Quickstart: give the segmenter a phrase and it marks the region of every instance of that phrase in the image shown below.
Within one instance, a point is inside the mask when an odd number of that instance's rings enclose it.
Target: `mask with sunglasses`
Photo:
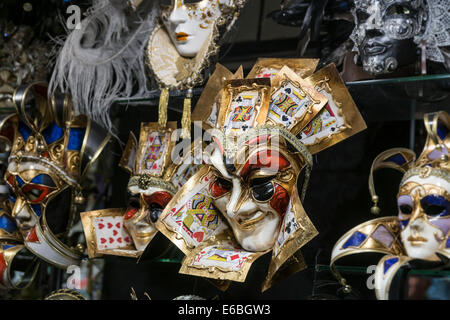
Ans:
[[[385,217],[369,221],[353,228],[338,240],[333,250],[331,262],[332,267],[338,259],[348,255],[369,252],[375,252],[387,254],[378,264],[375,274],[375,283],[377,299],[388,299],[391,281],[399,268],[413,260],[422,260],[435,264],[447,261],[450,257],[450,243],[448,238],[450,227],[450,167],[448,157],[450,146],[450,116],[445,112],[425,114],[424,123],[428,134],[424,149],[417,159],[414,152],[408,149],[398,148],[387,150],[376,157],[372,165],[369,183],[369,188],[374,204],[371,211],[377,215],[380,211],[377,205],[378,197],[375,192],[373,180],[373,173],[380,168],[391,168],[404,173],[397,196],[398,215],[394,217]],[[342,281],[342,277],[337,273],[338,278]]]
[[[177,127],[176,122],[168,122],[164,129],[160,127],[158,123],[141,123],[139,141],[131,132],[119,165],[131,174],[127,189],[129,198],[127,208],[107,209],[81,213],[84,230],[88,243],[88,251],[91,258],[105,254],[135,257],[140,257],[145,249],[157,232],[155,224],[162,211],[180,187],[199,169],[201,162],[194,160],[195,151],[199,143],[194,143],[181,154],[176,154],[175,137],[177,133]]]
[[[3,205],[4,210],[0,232],[1,238],[14,247],[3,247],[9,273],[13,272],[14,258],[18,257],[20,243],[32,254],[57,267],[64,269],[71,265],[78,265],[82,256],[82,249],[75,243],[69,245],[67,235],[76,218],[75,214],[84,201],[81,185],[88,169],[97,158],[109,140],[109,135],[99,126],[85,117],[72,115],[69,97],[64,95],[54,95],[51,100],[47,98],[47,85],[43,82],[19,87],[14,93],[13,99],[17,112],[4,117],[1,123],[1,135],[10,142],[11,149],[5,176],[5,180],[10,188],[10,197]],[[7,234],[15,237],[6,239]],[[15,250],[14,254],[5,254]],[[13,280],[10,276],[4,279]]]
[[[420,48],[423,43],[427,59],[443,63],[444,56],[439,48],[450,45],[450,35],[448,30],[445,26],[450,16],[448,12],[449,0],[356,0],[352,12],[354,17],[355,27],[350,37],[355,44],[354,51],[357,52],[356,62],[361,62],[364,70],[374,75],[392,72],[398,68],[414,63],[418,59]]]
[[[200,97],[199,101],[211,100],[206,105],[220,105],[217,118],[212,129],[210,121],[205,127],[212,141],[204,151],[205,166],[180,189],[164,210],[156,226],[187,255],[179,272],[223,280],[244,281],[251,264],[263,254],[272,251],[272,260],[262,290],[268,289],[282,273],[283,277],[306,267],[299,249],[317,235],[317,231],[303,208],[302,203],[312,166],[312,155],[365,128],[365,124],[333,65],[328,66],[305,79],[286,66],[280,66],[279,61],[271,67],[273,78],[232,79],[223,81],[222,85],[212,75],[206,86],[208,92],[203,91],[204,99]],[[298,176],[305,169],[305,179],[298,195]]]

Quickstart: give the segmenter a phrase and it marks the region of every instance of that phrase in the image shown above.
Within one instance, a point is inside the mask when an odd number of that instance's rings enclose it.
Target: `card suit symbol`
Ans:
[[[287,121],[289,119],[286,115],[282,115],[282,121]]]
[[[241,96],[239,96],[236,100],[236,102],[242,102],[243,100]]]
[[[331,131],[335,131],[335,127],[333,127],[332,126]]]
[[[156,169],[157,167],[155,163],[152,167],[152,169]]]
[[[104,224],[100,223],[99,222],[98,226],[100,230],[104,228],[106,226]]]
[[[249,126],[246,125],[242,126],[243,131],[246,131],[248,127]]]
[[[198,242],[201,242],[203,240],[204,234],[204,233],[199,231],[199,232],[194,233],[193,236]]]
[[[102,244],[106,243],[108,241],[104,238],[102,238],[100,239]]]
[[[107,227],[108,225],[108,229],[112,228],[114,226],[112,224],[108,222]]]
[[[175,212],[176,210],[176,208],[172,208],[171,211],[171,212]]]
[[[125,242],[129,243],[130,242],[130,238],[128,237],[126,237],[124,238]]]
[[[119,221],[117,224],[116,222],[116,226],[119,230],[121,226],[120,222]]]
[[[289,94],[292,92],[290,88],[286,88],[284,91]]]
[[[118,234],[117,230],[113,230],[113,236],[116,236]]]
[[[113,243],[114,241],[114,239],[110,237],[109,239],[109,243]]]
[[[117,241],[120,243],[122,243],[122,238],[120,237],[116,239],[118,240]]]
[[[208,177],[205,177],[205,181],[208,182],[209,181]]]

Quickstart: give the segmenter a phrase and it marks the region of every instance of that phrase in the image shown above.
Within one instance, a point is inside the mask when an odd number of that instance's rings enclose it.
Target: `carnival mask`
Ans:
[[[398,215],[380,218],[368,221],[355,227],[340,238],[333,248],[331,263],[332,270],[341,283],[345,285],[345,281],[334,267],[335,262],[342,257],[349,255],[367,252],[375,252],[387,254],[379,261],[375,274],[376,295],[378,299],[388,299],[391,282],[398,269],[412,260],[426,260],[434,263],[445,262],[450,256],[450,243],[448,239],[450,227],[449,208],[449,201],[450,183],[448,154],[450,149],[450,116],[445,112],[425,114],[424,123],[428,134],[424,149],[417,159],[415,153],[408,149],[398,148],[387,150],[376,157],[372,165],[369,181],[369,188],[374,204],[371,210],[373,214],[379,214],[380,210],[377,205],[378,201],[374,186],[373,173],[380,168],[391,168],[404,173],[397,197]]]
[[[208,40],[212,35],[214,25],[221,14],[221,7],[228,6],[233,2],[229,0],[199,0],[195,1],[183,0],[174,0],[172,6],[168,7],[163,10],[162,17],[163,21],[176,48],[180,55],[187,57],[193,57],[199,52],[201,48]]]
[[[11,141],[11,152],[5,174],[5,180],[9,186],[11,193],[7,207],[28,250],[40,258],[58,267],[63,268],[78,263],[81,258],[81,252],[67,246],[64,239],[72,225],[77,206],[84,202],[81,192],[81,183],[89,167],[96,159],[110,138],[101,128],[83,116],[73,117],[70,112],[68,96],[54,96],[49,104],[47,100],[45,84],[37,83],[31,85],[19,87],[15,92],[14,97],[17,113],[9,115],[2,123],[2,134]]]
[[[446,238],[450,229],[450,182],[441,177],[432,175],[431,168],[429,174],[425,179],[420,176],[412,176],[403,182],[399,189],[398,203],[399,213],[398,217],[399,221],[401,238],[408,256],[413,258],[422,259],[437,260],[435,253],[441,246],[443,242]],[[427,174],[424,168],[422,175],[423,177]]]
[[[361,60],[364,70],[373,74],[379,74],[392,72],[399,67],[408,65],[416,61],[418,56],[418,52],[417,45],[414,40],[418,36],[423,33],[427,18],[427,11],[423,0],[411,1],[407,0],[399,1],[369,0],[371,1],[360,0],[355,2],[355,6],[353,10],[354,19],[356,25],[351,37],[355,44],[359,57]]]
[[[317,231],[304,210],[301,201],[305,193],[312,165],[311,150],[318,152],[350,135],[349,129],[356,132],[365,128],[355,106],[348,100],[348,96],[334,66],[329,66],[305,80],[288,67],[284,65],[273,78],[233,79],[219,81],[214,73],[207,84],[208,92],[204,91],[197,107],[202,108],[205,117],[210,114],[214,104],[220,103],[215,123],[206,123],[207,133],[212,140],[203,153],[205,166],[182,187],[168,204],[157,223],[157,228],[168,237],[187,255],[179,272],[188,274],[223,280],[244,281],[251,264],[263,254],[272,251],[272,259],[263,290],[270,288],[277,273],[283,271],[289,274],[304,269],[305,265],[299,249],[317,235]],[[344,99],[340,108],[332,95],[330,101],[318,91],[332,92]],[[297,191],[297,178],[304,168],[305,174],[302,191]],[[342,123],[352,114],[353,127],[343,128]],[[324,133],[333,124],[337,125],[335,132]],[[312,131],[308,124],[315,121],[319,124]],[[273,73],[279,64],[266,66]],[[344,104],[346,109],[336,118],[337,112]],[[321,86],[329,82],[329,90]],[[285,270],[284,265],[289,265],[289,271]],[[221,75],[224,71],[219,67],[218,71]]]
[[[90,257],[106,254],[139,257],[155,235],[157,231],[155,224],[163,210],[176,192],[198,169],[202,162],[197,162],[189,156],[194,155],[195,142],[191,147],[190,152],[181,157],[175,155],[176,122],[169,122],[165,128],[160,128],[158,123],[142,123],[139,140],[131,133],[120,162],[120,166],[128,171],[131,175],[127,188],[129,200],[126,208],[106,209],[81,213],[85,233],[88,240],[88,249]]]

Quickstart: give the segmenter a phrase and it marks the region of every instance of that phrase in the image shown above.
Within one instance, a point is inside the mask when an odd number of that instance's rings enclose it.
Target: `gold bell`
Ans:
[[[378,199],[379,199],[377,195],[373,195],[375,196],[372,196],[372,200],[374,204],[371,208],[370,210],[372,214],[377,215],[379,214],[381,210],[380,209],[377,205],[378,201]]]
[[[76,195],[74,199],[75,204],[80,205],[84,204],[86,199],[85,199],[81,193],[79,193],[78,195],[77,193],[77,197]]]
[[[38,152],[43,153],[45,150],[45,146],[42,144],[38,144],[37,149]]]

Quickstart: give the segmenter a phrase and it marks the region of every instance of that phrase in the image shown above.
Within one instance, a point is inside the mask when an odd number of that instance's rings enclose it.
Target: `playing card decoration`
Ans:
[[[157,228],[186,254],[179,272],[187,274],[222,280],[244,281],[253,262],[265,253],[271,252],[272,258],[262,290],[267,289],[282,277],[304,269],[306,266],[299,249],[316,236],[318,232],[308,217],[301,202],[306,190],[312,165],[312,153],[317,152],[364,129],[365,124],[345,87],[335,79],[337,72],[333,64],[305,79],[286,66],[266,65],[271,71],[278,69],[273,79],[263,78],[229,79],[222,82],[208,83],[208,90],[203,91],[202,96],[214,97],[221,96],[217,120],[212,128],[210,123],[204,125],[213,139],[203,153],[205,164],[177,193],[167,205],[157,223]],[[310,123],[315,123],[314,138],[304,145],[301,134],[306,131]],[[303,190],[297,191],[297,180],[301,170],[306,170]],[[334,117],[335,135],[328,130],[329,117]]]
[[[415,153],[408,149],[400,148],[390,149],[377,156],[373,162],[369,179],[369,188],[374,204],[370,212],[378,215],[381,209],[377,207],[378,199],[374,188],[373,173],[380,168],[391,168],[404,173],[397,196],[398,210],[398,215],[379,218],[365,222],[353,228],[341,237],[333,248],[330,265],[337,279],[349,289],[351,288],[335,267],[335,263],[340,259],[346,256],[364,253],[379,253],[385,255],[378,263],[375,273],[375,292],[378,299],[383,300],[389,299],[389,290],[393,279],[399,269],[404,266],[414,264],[419,261],[421,265],[431,265],[435,268],[448,266],[448,262],[450,258],[450,243],[449,239],[450,221],[450,163],[448,158],[450,147],[450,117],[448,113],[442,112],[425,114],[424,119],[425,128],[428,134],[424,148],[420,156],[416,159]]]
[[[131,174],[128,185],[129,203],[127,208],[106,209],[81,213],[82,221],[88,245],[88,253],[91,258],[107,254],[132,257],[139,257],[155,235],[157,230],[154,225],[163,209],[180,187],[184,185],[198,170],[202,159],[194,159],[197,152],[201,158],[201,151],[196,151],[202,144],[198,141],[189,146],[189,150],[181,156],[175,154],[176,122],[168,122],[166,129],[161,130],[158,123],[141,123],[139,142],[131,132],[120,162],[121,166]]]

